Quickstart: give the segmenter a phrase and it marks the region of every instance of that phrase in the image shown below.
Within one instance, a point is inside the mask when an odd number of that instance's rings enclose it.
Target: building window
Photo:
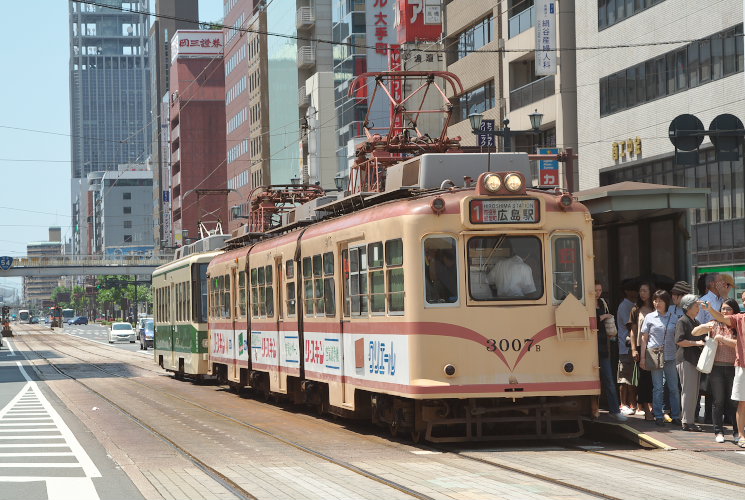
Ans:
[[[132,221],[124,221],[123,224],[123,226],[125,229],[132,228]]]
[[[133,235],[124,235],[123,238],[124,243],[130,243],[133,241],[132,236]]]
[[[132,212],[132,207],[126,206],[124,207],[123,208],[123,214],[131,214]]]
[[[489,43],[493,40],[493,33],[492,26],[493,20],[492,16],[488,16],[468,28],[459,35],[458,39],[457,56],[456,60],[460,59],[477,50]]]
[[[611,26],[624,20],[665,0],[598,0],[598,14],[597,19],[599,31]]]
[[[490,81],[482,86],[462,95],[458,100],[458,105],[460,112],[459,120],[466,120],[471,113],[481,113],[495,106],[495,99],[494,82]]]
[[[720,79],[745,69],[743,60],[744,44],[742,35],[743,24],[723,31],[675,50],[604,77],[599,80],[600,115],[604,116],[713,81]]]
[[[123,195],[123,199],[126,200],[131,200],[131,192],[124,192]]]

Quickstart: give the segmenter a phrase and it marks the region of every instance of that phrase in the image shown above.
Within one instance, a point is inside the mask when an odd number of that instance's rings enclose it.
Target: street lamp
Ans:
[[[334,180],[336,189],[340,192],[344,189],[344,185],[346,180],[346,177],[342,174],[340,173],[335,176]]]
[[[511,140],[512,136],[521,135],[533,135],[538,134],[543,118],[543,114],[538,112],[537,109],[533,113],[529,114],[530,123],[532,128],[529,130],[513,130],[509,128],[509,119],[503,120],[503,128],[500,130],[481,130],[483,119],[483,113],[473,113],[469,115],[469,119],[472,129],[473,134],[477,135],[496,136],[503,137],[503,150],[506,152],[512,152]]]

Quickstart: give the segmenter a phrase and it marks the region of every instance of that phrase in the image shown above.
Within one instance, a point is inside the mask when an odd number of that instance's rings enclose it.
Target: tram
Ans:
[[[18,318],[21,323],[29,323],[31,317],[30,312],[29,310],[24,309],[20,310],[19,309]]]
[[[154,360],[165,370],[175,373],[178,378],[188,377],[200,379],[208,374],[207,313],[207,289],[206,273],[209,262],[222,252],[217,248],[222,246],[228,237],[223,235],[213,235],[194,243],[178,249],[174,261],[159,267],[153,272],[152,285],[154,300]]]
[[[251,197],[251,219],[225,242],[222,252],[210,254],[207,269],[207,346],[200,369],[235,388],[248,387],[263,397],[281,397],[315,407],[318,411],[386,425],[393,435],[408,431],[413,440],[446,441],[568,437],[582,434],[582,418],[590,416],[600,392],[593,287],[592,221],[588,210],[564,191],[533,189],[526,184],[530,176],[529,155],[522,153],[481,154],[462,151],[456,139],[432,139],[395,134],[392,128],[386,137],[368,131],[368,141],[359,147],[348,194],[330,199],[316,186],[265,186]],[[156,291],[165,284],[154,276],[156,306],[169,300]],[[407,77],[426,76],[428,86],[435,80],[426,73],[406,72]],[[385,73],[376,78],[376,85],[400,74]],[[444,72],[445,81],[457,88],[457,77]],[[168,356],[168,345],[163,346],[158,360]],[[165,329],[176,323],[163,315]],[[451,107],[444,105],[446,128]]]

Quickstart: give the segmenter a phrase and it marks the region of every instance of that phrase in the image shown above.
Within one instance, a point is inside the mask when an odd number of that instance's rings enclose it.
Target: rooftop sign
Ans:
[[[172,39],[171,44],[171,60],[172,62],[181,57],[198,58],[222,58],[224,51],[224,38],[223,31],[217,30],[178,30]]]

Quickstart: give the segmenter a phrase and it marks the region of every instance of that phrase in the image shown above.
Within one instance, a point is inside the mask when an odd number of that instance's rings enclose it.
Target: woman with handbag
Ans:
[[[730,398],[735,374],[734,364],[736,359],[737,334],[733,329],[720,322],[712,321],[695,328],[692,332],[693,336],[708,334],[717,344],[713,365],[708,376],[710,391],[713,396],[712,419],[714,426],[715,442],[724,443],[723,419],[725,415],[733,426],[733,434],[736,442],[739,437],[737,432],[736,419],[737,403]],[[724,317],[741,312],[736,299],[726,299],[719,310]]]
[[[603,292],[602,284],[596,281],[595,286],[596,308],[596,317],[598,330],[598,351],[600,374],[602,386],[605,393],[608,405],[609,413],[615,420],[623,422],[627,420],[626,415],[622,414],[620,410],[620,405],[614,372],[611,368],[610,355],[610,337],[618,335],[615,327],[614,316],[610,314],[606,301],[601,297]]]
[[[675,332],[675,338],[678,348],[676,358],[677,370],[682,390],[681,402],[682,410],[682,429],[686,431],[693,431],[700,432],[704,430],[695,423],[696,407],[699,397],[700,372],[696,368],[704,342],[692,334],[694,328],[699,327],[699,322],[695,319],[700,310],[697,296],[690,294],[684,296],[680,302],[680,307],[685,311],[685,315],[678,320]]]
[[[654,311],[652,300],[652,285],[648,282],[643,282],[639,285],[638,292],[638,301],[631,311],[628,326],[630,330],[630,346],[633,362],[640,363],[641,341],[641,336],[640,329],[643,323],[645,315]],[[637,388],[637,415],[644,415],[646,420],[654,420],[652,409],[652,379],[649,371],[643,369],[638,371]]]
[[[653,303],[655,310],[645,316],[644,322],[641,328],[642,338],[640,361],[640,367],[651,372],[653,388],[653,405],[655,424],[662,427],[665,423],[663,412],[665,386],[670,401],[672,424],[681,425],[681,407],[678,388],[678,378],[674,363],[675,357],[675,351],[674,344],[665,340],[674,337],[676,323],[669,309],[671,298],[668,292],[664,290],[657,290],[654,294]]]

